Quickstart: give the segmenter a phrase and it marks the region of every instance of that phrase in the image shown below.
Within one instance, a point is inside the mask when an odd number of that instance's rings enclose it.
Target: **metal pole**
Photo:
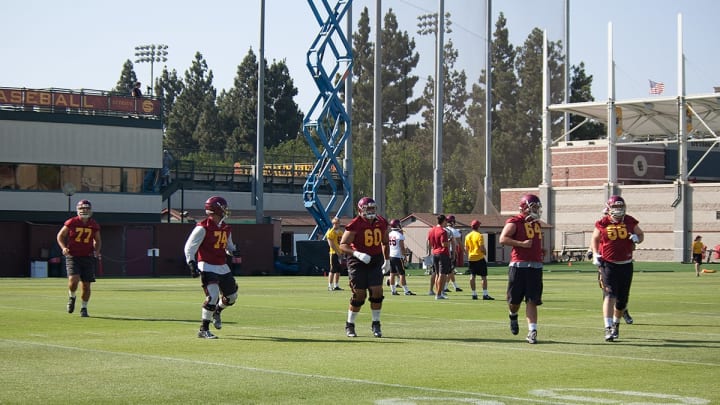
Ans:
[[[353,176],[352,143],[352,130],[345,141],[345,156],[343,165],[347,182],[350,187],[348,190],[345,190],[345,195],[350,197],[347,199],[352,202],[353,191],[352,187],[354,175]],[[349,73],[345,81],[345,108],[347,113],[348,119],[347,125],[352,126],[352,70],[350,75]],[[347,12],[346,26],[347,38],[348,43],[352,44],[352,34],[353,30],[352,21],[352,3]],[[337,214],[349,218],[353,216],[353,203],[346,204],[341,213]]]
[[[444,88],[443,90],[444,78],[443,68],[444,60],[444,34],[445,26],[444,0],[439,0],[436,36],[436,66],[435,89],[435,130],[434,171],[433,175],[434,185],[434,200],[433,205],[434,213],[438,214],[443,211],[443,204],[442,197],[443,193],[442,160],[442,144],[443,130]]]
[[[492,50],[492,34],[491,30],[492,24],[492,14],[491,10],[492,0],[486,0],[486,36],[487,40],[486,47],[486,83],[485,106],[485,114],[486,118],[485,123],[485,172],[484,191],[485,197],[483,214],[487,215],[491,214],[490,209],[492,194],[492,183],[491,144],[492,136],[491,132],[492,128],[492,73],[492,58],[491,54]]]
[[[257,136],[255,181],[256,185],[255,189],[256,215],[256,223],[259,224],[263,223],[263,214],[264,170],[264,81],[265,71],[264,58],[265,0],[260,0],[260,28],[259,49],[258,72],[257,107]]]
[[[564,104],[569,104],[569,86],[570,80],[569,73],[570,71],[569,67],[570,63],[569,44],[570,37],[569,32],[569,26],[570,22],[569,13],[569,0],[564,0],[564,15],[565,19],[564,26],[565,59],[564,68]],[[570,127],[569,116],[569,112],[564,112],[563,117],[564,117],[563,121],[564,125],[565,141],[570,141],[569,129]]]
[[[373,196],[377,205],[377,212],[384,216],[384,206],[381,175],[382,170],[381,166],[382,154],[382,100],[381,77],[381,67],[382,63],[381,52],[382,45],[381,38],[382,4],[382,0],[376,0],[375,37],[375,47],[374,54],[375,58],[374,69],[374,107],[373,150]]]

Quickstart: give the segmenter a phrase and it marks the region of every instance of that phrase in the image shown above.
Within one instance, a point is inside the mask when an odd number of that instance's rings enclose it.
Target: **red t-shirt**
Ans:
[[[428,233],[428,239],[433,255],[450,255],[449,246],[449,240],[448,235],[444,227],[438,226],[434,226]],[[442,246],[444,241],[446,246]]]
[[[67,245],[69,249],[69,254],[74,257],[85,257],[92,256],[94,251],[94,242],[95,234],[100,231],[100,226],[93,218],[89,218],[85,223],[78,215],[65,221],[64,225],[69,229]]]
[[[214,265],[222,265],[226,263],[226,249],[231,233],[231,226],[223,222],[220,226],[209,217],[197,224],[205,229],[205,236],[198,249],[198,261],[202,261]]]
[[[513,246],[511,254],[511,262],[543,262],[542,232],[540,222],[536,220],[530,221],[521,213],[508,219],[505,223],[514,223],[516,230],[514,235],[509,235],[514,239],[519,241],[532,240],[532,246],[528,248]]]
[[[354,217],[346,226],[345,229],[355,233],[354,239],[351,243],[351,247],[355,250],[365,253],[372,256],[379,255],[383,253],[382,243],[383,239],[383,235],[387,234],[388,224],[386,220],[378,214],[375,219],[370,222],[359,216]]]
[[[622,262],[632,260],[634,244],[629,238],[635,231],[635,226],[639,223],[633,216],[625,215],[622,221],[618,223],[613,223],[609,216],[607,215],[596,221],[595,226],[600,232],[600,240],[599,251],[603,259],[610,262]]]

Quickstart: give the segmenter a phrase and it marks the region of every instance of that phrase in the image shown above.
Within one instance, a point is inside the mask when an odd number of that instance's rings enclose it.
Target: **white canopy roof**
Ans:
[[[678,132],[678,97],[659,98],[653,98],[614,102],[615,107],[621,109],[621,119],[623,134],[623,138],[630,137],[632,141],[638,142],[649,141],[675,140]],[[720,93],[706,95],[686,96],[685,98],[692,121],[692,131],[687,135],[694,141],[701,139],[717,141],[720,133]],[[555,104],[548,106],[549,110],[555,112],[566,112],[586,117],[607,125],[608,117],[608,102],[584,102],[586,103]]]

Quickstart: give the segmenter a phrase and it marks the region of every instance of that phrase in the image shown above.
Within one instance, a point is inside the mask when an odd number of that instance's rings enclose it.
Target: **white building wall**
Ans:
[[[139,168],[162,168],[162,145],[163,135],[161,129],[59,123],[47,122],[0,120],[0,162],[11,163],[72,165]]]
[[[621,186],[621,194],[628,206],[628,214],[637,218],[645,234],[645,241],[638,246],[635,257],[638,261],[674,261],[676,252],[683,247],[675,247],[675,233],[683,230],[675,230],[673,202],[677,199],[677,187],[673,184],[665,185],[643,185]],[[589,246],[595,221],[600,218],[606,200],[604,187],[556,187],[551,190],[553,204],[545,204],[544,209],[554,209],[553,222],[554,251],[562,248],[563,232],[584,232],[585,244]],[[703,242],[710,248],[720,244],[720,183],[695,183],[689,185],[687,206],[689,211],[687,231],[690,240],[699,234],[703,236]],[[513,191],[509,189],[502,191]]]
[[[177,191],[171,196],[170,201],[171,208],[178,209],[182,197],[185,209],[201,209],[208,198],[215,195],[219,195],[227,200],[231,211],[236,210],[254,210],[252,194],[248,192],[235,192],[204,190],[187,190],[183,191]],[[286,193],[263,193],[263,211],[297,211],[301,213],[308,213],[303,204],[302,194],[298,193],[294,194]],[[329,202],[331,196],[320,195],[320,200],[326,207]],[[167,200],[163,204],[163,208],[167,208]]]
[[[70,210],[75,213],[75,205],[79,200],[86,199],[91,200],[94,211],[106,213],[137,213],[141,214],[150,213],[160,214],[162,201],[161,195],[147,194],[131,194],[77,193],[70,197]],[[53,192],[13,191],[11,192],[0,192],[0,205],[3,210],[13,211],[68,212],[68,197],[61,193]]]

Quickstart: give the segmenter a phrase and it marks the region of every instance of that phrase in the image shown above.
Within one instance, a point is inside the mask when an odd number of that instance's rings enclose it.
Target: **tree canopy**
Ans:
[[[492,76],[491,133],[486,134],[485,99],[488,71],[484,71],[470,83],[464,70],[457,65],[460,53],[449,36],[444,47],[444,93],[442,159],[443,191],[443,211],[450,213],[481,213],[486,201],[483,194],[486,160],[491,162],[492,204],[499,205],[500,188],[537,186],[541,180],[543,35],[540,29],[533,29],[519,47],[509,42],[510,34],[504,14],[499,13],[491,43]],[[382,163],[386,217],[403,217],[413,212],[429,212],[432,208],[433,185],[434,109],[435,76],[428,76],[423,83],[415,72],[422,56],[417,51],[414,37],[400,27],[394,11],[390,8],[383,18],[381,79],[382,99]],[[256,142],[257,122],[258,58],[251,47],[238,66],[233,88],[217,91],[213,84],[213,72],[199,51],[180,80],[177,71],[164,69],[154,85],[155,93],[163,105],[164,146],[173,149],[177,158],[218,155],[218,161],[252,163]],[[374,54],[376,44],[372,41],[369,11],[366,6],[360,14],[352,42],[354,59],[353,66],[352,134],[354,179],[354,200],[373,193],[372,157],[373,137]],[[312,162],[314,158],[302,133],[303,114],[294,99],[298,92],[285,60],[265,62],[264,127],[265,154],[289,162]],[[562,101],[564,62],[562,41],[548,43],[548,57],[551,103]],[[594,101],[591,91],[593,77],[585,72],[583,62],[570,68],[570,102]],[[128,93],[137,79],[131,60],[123,63],[119,79],[112,91]],[[601,124],[587,123],[572,134],[577,139],[601,138],[605,131]],[[564,117],[557,115],[552,120],[552,139],[560,135]],[[579,125],[583,118],[570,116],[570,128]],[[490,156],[485,156],[485,142],[489,135],[491,140]]]

